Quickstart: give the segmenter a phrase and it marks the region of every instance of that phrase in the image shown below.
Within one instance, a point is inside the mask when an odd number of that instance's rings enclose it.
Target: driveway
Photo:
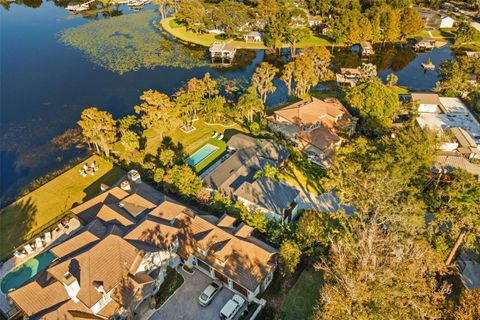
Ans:
[[[198,297],[211,281],[213,280],[198,270],[195,270],[192,275],[185,273],[179,266],[178,271],[181,273],[185,280],[183,284],[169,300],[148,319],[151,320],[200,320],[198,319],[210,320],[219,319],[219,315],[220,311],[225,304],[235,293],[224,287],[216,296],[209,306],[205,307],[200,306],[198,302]],[[240,311],[237,316],[241,314]]]

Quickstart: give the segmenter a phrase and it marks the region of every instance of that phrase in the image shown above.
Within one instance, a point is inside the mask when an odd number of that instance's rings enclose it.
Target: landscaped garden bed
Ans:
[[[158,308],[164,304],[167,299],[184,283],[184,279],[175,269],[171,268],[167,268],[167,272],[164,281],[161,285],[155,297],[156,304],[156,308]]]

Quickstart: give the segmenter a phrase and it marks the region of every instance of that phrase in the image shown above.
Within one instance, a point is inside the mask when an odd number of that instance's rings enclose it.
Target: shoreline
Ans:
[[[249,43],[244,41],[228,39],[226,40],[220,40],[215,38],[215,34],[206,33],[204,34],[197,34],[191,31],[186,30],[186,26],[173,27],[169,24],[175,17],[170,17],[159,20],[160,24],[164,31],[176,39],[191,44],[209,48],[215,41],[231,41],[238,49],[257,50],[266,50],[270,48],[262,43]],[[319,46],[332,47],[343,47],[345,44],[337,44],[331,43],[324,39],[312,35],[309,39],[301,41],[296,45],[296,48],[303,48]],[[289,45],[284,45],[283,48],[289,48]],[[158,28],[158,22],[156,27]]]

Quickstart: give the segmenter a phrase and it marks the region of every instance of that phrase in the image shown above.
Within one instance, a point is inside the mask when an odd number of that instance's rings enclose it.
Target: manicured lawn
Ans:
[[[124,171],[98,156],[93,156],[85,161],[90,164],[95,160],[100,170],[93,176],[89,175],[85,177],[80,176],[79,171],[83,165],[82,163],[74,167],[6,207],[0,210],[0,258],[5,259],[14,248],[31,239],[38,233],[54,223],[70,209],[74,206],[94,196],[100,192],[100,184],[105,184],[110,185],[118,181],[125,173]]]
[[[183,26],[175,22],[173,17],[168,18],[164,18],[161,22],[162,27],[169,33],[176,38],[183,41],[199,45],[209,47],[212,43],[216,41],[220,41],[215,34],[200,34],[189,31]],[[328,40],[312,35],[311,37],[305,40],[299,42],[297,46],[299,48],[312,46],[325,45],[333,45]],[[257,43],[234,40],[233,43],[236,47],[252,49],[266,49],[267,47],[262,43]]]
[[[318,301],[320,294],[320,288],[323,281],[322,272],[305,270],[283,300],[281,308],[281,312],[285,320],[304,319],[306,320],[311,318],[314,312],[314,308]]]
[[[225,142],[229,140],[235,133],[246,132],[240,125],[233,123],[225,127],[221,125],[207,125],[203,120],[199,120],[194,123],[195,130],[187,134],[178,128],[170,137],[165,136],[164,140],[170,138],[175,144],[179,144],[187,158],[188,157],[207,143],[210,143],[220,148],[200,163],[195,169],[199,173],[211,164],[225,152],[226,146]],[[155,155],[160,145],[160,135],[150,128],[145,134],[147,141],[147,152]],[[217,138],[222,134],[224,135],[222,141],[211,138],[215,130],[218,133]]]
[[[167,267],[167,273],[164,280],[159,289],[159,290],[155,296],[156,308],[159,308],[184,282],[184,278],[174,269]]]

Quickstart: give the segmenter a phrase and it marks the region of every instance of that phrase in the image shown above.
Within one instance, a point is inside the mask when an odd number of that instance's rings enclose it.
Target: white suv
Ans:
[[[241,308],[245,302],[245,300],[239,295],[235,294],[224,306],[220,312],[219,317],[220,315],[220,319],[225,320],[232,320]]]

